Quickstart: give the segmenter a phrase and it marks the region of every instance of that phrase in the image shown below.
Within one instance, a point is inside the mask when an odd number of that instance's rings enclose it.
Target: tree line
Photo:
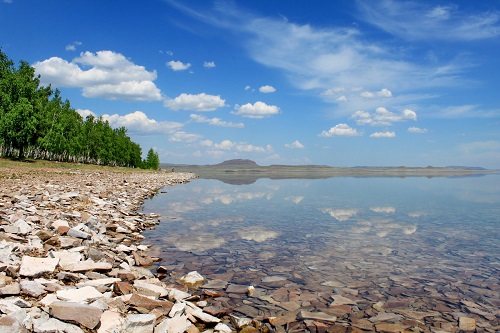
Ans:
[[[142,149],[139,144],[133,142],[127,134],[127,129],[123,127],[113,129],[107,120],[89,115],[85,119],[73,108],[68,100],[63,100],[58,89],[53,90],[50,85],[46,87],[40,85],[40,76],[35,74],[35,69],[25,61],[20,61],[18,68],[0,48],[0,157],[41,159],[65,162],[72,162],[103,165],[159,169],[159,158],[157,153],[151,148],[148,152],[146,160],[142,160]]]

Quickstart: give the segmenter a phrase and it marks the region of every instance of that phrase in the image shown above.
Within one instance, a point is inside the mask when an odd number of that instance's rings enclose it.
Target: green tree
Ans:
[[[152,149],[154,148],[150,148],[150,150],[148,151],[146,160],[144,162],[144,168],[149,169],[158,170],[159,168],[159,162],[160,164],[158,153],[157,153]]]

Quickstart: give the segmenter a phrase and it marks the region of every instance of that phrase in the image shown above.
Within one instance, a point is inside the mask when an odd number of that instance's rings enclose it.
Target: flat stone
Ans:
[[[16,283],[12,283],[0,288],[0,295],[4,296],[8,296],[19,295],[21,291],[21,288],[19,283],[15,282]]]
[[[318,320],[322,321],[333,322],[337,321],[337,317],[321,312],[300,311],[299,316],[302,319],[309,319]]]
[[[398,321],[402,320],[402,316],[394,313],[382,313],[384,312],[380,313],[375,316],[370,317],[368,320],[373,323],[376,323],[390,321]]]
[[[333,295],[332,298],[333,298],[333,302],[331,302],[329,306],[348,305],[355,305],[358,303],[355,301],[350,299],[343,296],[337,295]]]
[[[127,324],[126,318],[122,316],[119,312],[111,311],[104,311],[100,318],[100,325],[96,333],[102,333],[121,332],[125,331]]]
[[[399,333],[403,332],[404,328],[401,324],[402,323],[379,323],[375,325],[377,332],[390,333]]]
[[[48,254],[53,258],[58,258],[59,260],[59,265],[60,265],[62,269],[67,270],[73,265],[77,262],[79,262],[83,259],[83,255],[82,254],[77,252],[63,251],[52,251]]]
[[[67,234],[68,236],[82,239],[87,240],[92,238],[92,235],[88,233],[78,229],[74,228],[70,228],[67,232]]]
[[[188,330],[193,326],[186,315],[179,315],[172,318],[168,318],[164,320],[159,324],[155,328],[155,333],[183,333]]]
[[[20,283],[21,289],[23,293],[28,295],[31,297],[37,298],[47,293],[44,286],[40,283],[36,281],[22,280]]]
[[[133,254],[136,266],[149,266],[153,265],[154,262],[152,258],[146,255],[138,253],[139,252],[134,251]]]
[[[156,320],[156,316],[152,314],[127,314],[127,324],[126,329],[122,332],[127,333],[149,333],[153,332]]]
[[[135,280],[134,283],[134,287],[138,290],[146,290],[154,292],[152,293],[157,293],[160,297],[164,297],[168,295],[169,291],[161,286],[143,281],[141,280]]]
[[[463,331],[469,332],[470,331],[475,331],[476,327],[476,323],[474,318],[464,317],[459,317],[459,329]]]
[[[130,304],[131,305],[149,310],[160,307],[164,308],[167,313],[172,309],[173,305],[173,303],[169,301],[161,301],[137,294],[133,294],[130,298],[126,303]]]
[[[77,323],[81,325],[90,329],[94,329],[99,323],[101,315],[103,311],[95,307],[89,305],[72,302],[64,302],[58,301],[50,304],[50,314],[54,317],[63,321],[68,321]]]
[[[54,272],[59,262],[59,258],[42,258],[26,256],[22,257],[21,265],[19,273],[21,276],[30,277],[37,277],[44,274],[50,274]]]
[[[39,333],[52,333],[56,332],[73,333],[85,333],[81,328],[77,326],[72,324],[66,323],[55,318],[37,318],[33,320],[33,326],[34,332]]]
[[[87,260],[68,265],[66,269],[72,272],[76,272],[97,271],[108,271],[112,269],[112,264],[107,262],[95,262],[91,259],[87,259]]]
[[[60,290],[56,292],[57,298],[64,301],[73,302],[83,302],[87,303],[103,297],[103,294],[95,288],[90,286],[87,286],[82,288],[76,289],[66,289]]]
[[[0,317],[0,333],[11,333],[15,332],[18,333],[22,333],[27,332],[25,327],[16,318],[12,316],[2,316],[4,317]]]

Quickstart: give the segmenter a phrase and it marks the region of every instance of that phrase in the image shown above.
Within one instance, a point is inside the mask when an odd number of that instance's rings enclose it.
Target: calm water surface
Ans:
[[[479,330],[493,331],[500,323],[500,174],[478,177],[456,178],[348,178],[275,180],[261,179],[251,185],[231,185],[215,180],[197,179],[188,184],[167,188],[145,204],[144,212],[156,212],[162,215],[160,226],[145,235],[172,274],[171,281],[190,271],[197,270],[209,281],[216,281],[214,287],[228,291],[226,304],[249,316],[280,316],[290,312],[304,310],[334,314],[344,323],[376,315],[379,308],[385,304],[386,310],[408,317],[403,311],[417,311],[424,326],[453,327],[461,313],[475,318]],[[257,293],[249,298],[234,286],[256,286]],[[333,295],[341,295],[352,300],[353,304],[336,304]],[[284,289],[288,290],[288,298],[275,295]]]

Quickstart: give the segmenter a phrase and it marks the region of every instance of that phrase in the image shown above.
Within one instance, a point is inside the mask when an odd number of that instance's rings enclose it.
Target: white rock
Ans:
[[[54,272],[59,262],[59,258],[40,258],[27,256],[23,256],[19,273],[21,276],[30,277],[35,277],[39,276],[43,274],[49,273],[49,274]]]
[[[103,294],[95,288],[91,286],[87,286],[79,289],[70,289],[58,290],[56,293],[58,299],[65,301],[81,303],[87,303],[103,297]]]
[[[80,327],[58,320],[54,318],[51,318],[47,320],[42,318],[33,319],[33,331],[36,333],[52,333],[56,332],[67,333],[85,333]]]
[[[100,326],[96,333],[119,333],[124,331],[127,325],[127,321],[126,318],[122,317],[120,313],[112,311],[106,311],[102,313],[100,320]]]
[[[230,327],[223,323],[218,323],[214,328],[214,332],[217,333],[232,333],[233,331]]]
[[[57,295],[55,294],[49,294],[44,297],[44,298],[40,300],[40,303],[45,306],[49,306],[51,304],[56,301],[58,301]]]
[[[40,296],[46,293],[45,288],[42,284],[36,281],[22,280],[20,283],[21,289],[24,293],[32,297],[38,298]]]
[[[51,251],[49,254],[51,257],[60,259],[59,260],[59,265],[65,270],[66,270],[72,265],[77,262],[81,261],[83,259],[83,255],[82,254],[77,252],[61,251]]]
[[[176,316],[177,315],[182,315],[186,306],[186,303],[182,302],[176,302],[171,309],[168,315],[168,316],[172,318]]]
[[[179,301],[183,300],[192,296],[192,295],[186,292],[181,291],[174,288],[170,288],[168,292],[168,299],[171,301]]]
[[[119,278],[103,278],[101,279],[89,280],[81,282],[75,285],[79,288],[85,287],[86,286],[90,286],[94,287],[112,285],[113,283],[121,281],[121,279]]]
[[[156,320],[156,316],[152,314],[127,314],[127,328],[122,332],[127,333],[149,333],[153,332]]]
[[[142,281],[143,280],[135,280],[134,283],[134,287],[138,289],[139,290],[144,290],[151,291],[155,293],[159,294],[160,297],[164,297],[168,295],[169,291],[166,289],[160,286]]]
[[[59,220],[61,219],[57,220],[52,223],[52,227],[55,229],[57,229],[62,226],[68,227],[68,228],[70,227],[68,222],[64,220]]]
[[[91,259],[87,259],[87,260],[79,262],[77,262],[71,265],[67,265],[66,269],[72,272],[77,272],[92,271],[96,270],[97,271],[108,271],[112,269],[112,264],[107,262],[95,262]]]
[[[187,315],[180,315],[172,318],[168,318],[164,320],[154,328],[154,333],[183,333],[191,328],[192,324],[188,319]]]
[[[220,319],[202,311],[203,310],[199,308],[195,305],[191,303],[185,303],[188,305],[185,310],[185,313],[194,317],[204,322],[205,323],[219,323]]]
[[[22,333],[26,332],[26,330],[24,326],[15,317],[11,316],[4,316],[0,318],[0,333]]]
[[[205,281],[204,277],[200,275],[197,271],[192,271],[180,278],[180,282],[189,286],[199,285]]]

